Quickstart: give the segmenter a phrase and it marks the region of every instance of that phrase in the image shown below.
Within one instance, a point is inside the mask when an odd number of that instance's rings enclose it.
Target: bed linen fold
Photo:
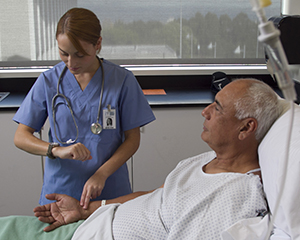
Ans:
[[[112,225],[112,223],[114,216],[116,210],[120,204],[118,203],[116,204],[110,204],[99,208],[88,218],[78,227],[74,234],[72,238],[72,240],[80,240],[84,239],[85,240],[113,240]]]

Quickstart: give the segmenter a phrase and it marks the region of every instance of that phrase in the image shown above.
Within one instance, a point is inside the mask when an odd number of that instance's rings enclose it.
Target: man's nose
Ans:
[[[209,105],[203,109],[202,113],[201,113],[204,118],[209,119],[210,117],[210,109],[212,104]]]

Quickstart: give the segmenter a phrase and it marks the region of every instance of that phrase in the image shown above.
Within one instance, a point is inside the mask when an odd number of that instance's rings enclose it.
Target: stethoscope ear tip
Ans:
[[[70,139],[66,141],[67,144],[71,144],[75,142],[75,140]]]

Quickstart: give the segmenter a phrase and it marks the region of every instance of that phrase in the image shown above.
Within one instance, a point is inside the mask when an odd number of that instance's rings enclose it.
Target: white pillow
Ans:
[[[294,119],[287,171],[285,186],[281,200],[274,223],[276,230],[274,235],[277,233],[284,234],[294,239],[300,239],[300,107],[295,104],[294,113]],[[284,159],[286,148],[287,134],[290,123],[291,111],[285,107],[285,112],[282,116],[278,118],[260,144],[258,151],[264,189],[270,209],[271,213],[273,212],[282,179]],[[285,106],[289,103],[284,100],[280,100]],[[275,236],[272,237],[275,239],[280,239]]]

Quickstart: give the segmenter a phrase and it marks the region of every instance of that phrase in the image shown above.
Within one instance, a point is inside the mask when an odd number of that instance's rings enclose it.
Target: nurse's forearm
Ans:
[[[16,146],[17,147],[29,153],[36,155],[41,155],[45,156],[46,155],[49,143],[42,140],[33,135],[35,131],[34,129],[20,123],[16,131],[14,138],[14,142]]]
[[[97,171],[97,174],[99,174],[106,179],[111,175],[127,161],[137,150],[139,146],[140,140],[140,129],[139,127],[126,131],[125,134],[125,139],[124,141],[108,161],[103,164]]]

